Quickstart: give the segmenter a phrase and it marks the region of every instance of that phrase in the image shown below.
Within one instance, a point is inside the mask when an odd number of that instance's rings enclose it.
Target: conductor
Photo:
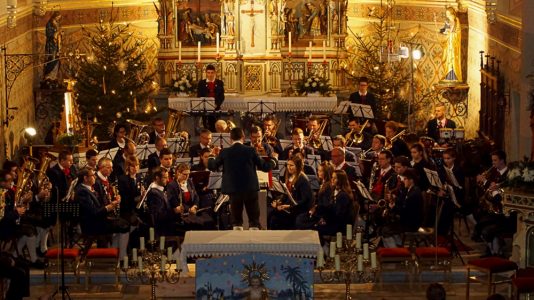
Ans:
[[[235,128],[230,131],[230,137],[232,141],[232,145],[228,148],[221,149],[219,153],[214,153],[217,157],[211,156],[208,161],[208,168],[213,171],[217,170],[221,166],[223,166],[221,193],[229,195],[231,207],[231,219],[234,230],[242,230],[243,220],[242,215],[244,205],[249,221],[249,228],[260,228],[259,218],[260,212],[258,198],[259,184],[256,169],[266,172],[276,167],[277,163],[276,159],[272,158],[265,160],[259,156],[254,148],[243,144],[244,140],[244,131],[240,128]],[[214,150],[214,152],[219,152],[219,150]]]

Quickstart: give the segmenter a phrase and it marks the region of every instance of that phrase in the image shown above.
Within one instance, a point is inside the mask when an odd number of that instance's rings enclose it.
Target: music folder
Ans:
[[[457,188],[462,189],[462,188],[454,174],[452,170],[446,167],[443,169],[445,169],[447,176],[453,186]]]
[[[438,174],[437,171],[432,170],[425,168],[424,169],[425,173],[429,181],[430,185],[434,187],[439,189],[443,189],[443,184],[442,184]]]
[[[273,178],[273,183],[272,188],[271,190],[287,196],[288,199],[291,205],[297,205],[297,203],[292,196],[292,195],[289,191],[285,183],[280,181],[281,180],[274,180]]]
[[[359,117],[369,119],[374,119],[374,114],[371,106],[369,105],[351,103],[350,105],[352,112],[355,117]]]
[[[216,190],[221,188],[222,180],[222,172],[211,172],[209,175],[208,189],[212,190]]]
[[[358,180],[353,182],[356,186],[357,187],[359,192],[365,199],[369,201],[373,201],[374,200],[368,190],[362,182]]]
[[[195,98],[190,100],[190,111],[205,111],[203,112],[211,111],[215,111],[216,109],[215,99],[212,97],[202,97],[200,98]]]

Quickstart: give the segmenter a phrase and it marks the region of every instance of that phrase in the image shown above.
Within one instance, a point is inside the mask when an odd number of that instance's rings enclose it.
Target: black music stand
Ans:
[[[148,160],[148,156],[153,153],[156,152],[156,149],[154,144],[147,144],[143,145],[138,145],[136,146],[135,155],[139,160],[139,161],[144,162],[147,158]]]
[[[330,151],[333,149],[333,145],[332,138],[329,136],[320,136],[321,146],[321,148],[325,151]]]
[[[48,202],[44,203],[44,217],[50,217],[56,214],[60,227],[60,238],[59,236],[60,250],[61,276],[61,284],[56,290],[53,294],[51,298],[54,298],[60,292],[62,296],[62,300],[71,299],[68,289],[69,288],[65,285],[64,248],[65,250],[66,222],[79,216],[79,203],[75,202],[67,201],[58,201],[55,203]]]
[[[217,190],[221,189],[222,181],[222,172],[210,172],[209,177],[208,185],[208,189],[213,190]]]
[[[183,157],[184,154],[188,153],[188,149],[189,143],[188,139],[181,137],[177,137],[175,138],[168,138],[167,141],[168,145],[168,149],[177,157]]]
[[[222,149],[223,148],[227,148],[231,146],[231,144],[230,133],[213,133],[212,136],[212,144],[216,146],[218,146]]]
[[[260,113],[260,115],[268,114],[272,114],[276,113],[276,103],[274,102],[265,102],[261,100],[258,102],[248,102],[247,105],[248,112],[253,113]]]
[[[104,157],[108,158],[112,160],[114,160],[114,159],[116,155],[119,150],[119,147],[114,147],[116,148],[113,148],[101,151],[97,156],[99,160]]]
[[[364,200],[367,205],[367,219],[365,220],[364,239],[368,241],[370,241],[370,231],[369,233],[371,221],[370,206],[371,202],[375,202],[369,191],[365,186],[363,182],[359,180],[356,181],[352,181],[358,190],[359,194],[363,197]]]
[[[207,113],[208,112],[214,112],[216,109],[215,99],[212,97],[204,97],[200,98],[190,99],[190,111]]]
[[[353,114],[356,117],[368,119],[374,119],[374,114],[371,106],[369,105],[360,104],[350,103],[350,107]]]
[[[319,155],[314,155],[308,154],[305,160],[305,164],[306,163],[312,167],[315,171],[316,175],[317,174],[319,165],[321,164],[321,156]]]
[[[274,180],[273,178],[273,182],[271,190],[278,193],[285,195],[287,195],[289,201],[292,206],[298,205],[297,204],[297,203],[292,196],[291,192],[288,190],[287,185],[279,180]]]

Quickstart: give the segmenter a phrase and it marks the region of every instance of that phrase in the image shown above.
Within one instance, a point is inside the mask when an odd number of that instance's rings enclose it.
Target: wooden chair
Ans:
[[[467,266],[467,278],[466,299],[469,299],[470,286],[470,282],[477,282],[488,285],[488,296],[495,293],[495,288],[497,284],[507,284],[511,283],[511,279],[507,274],[511,272],[515,273],[518,267],[516,263],[509,260],[497,257],[476,259],[468,261]],[[486,277],[481,277],[471,276],[471,269],[473,269],[484,273]]]

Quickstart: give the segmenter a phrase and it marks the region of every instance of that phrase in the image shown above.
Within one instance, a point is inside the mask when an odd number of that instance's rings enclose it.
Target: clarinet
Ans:
[[[114,184],[110,184],[111,190],[112,188],[113,196],[116,197],[119,195],[118,187],[117,183],[112,183]],[[113,215],[115,218],[119,218],[120,216],[120,200],[117,205],[113,211]]]

